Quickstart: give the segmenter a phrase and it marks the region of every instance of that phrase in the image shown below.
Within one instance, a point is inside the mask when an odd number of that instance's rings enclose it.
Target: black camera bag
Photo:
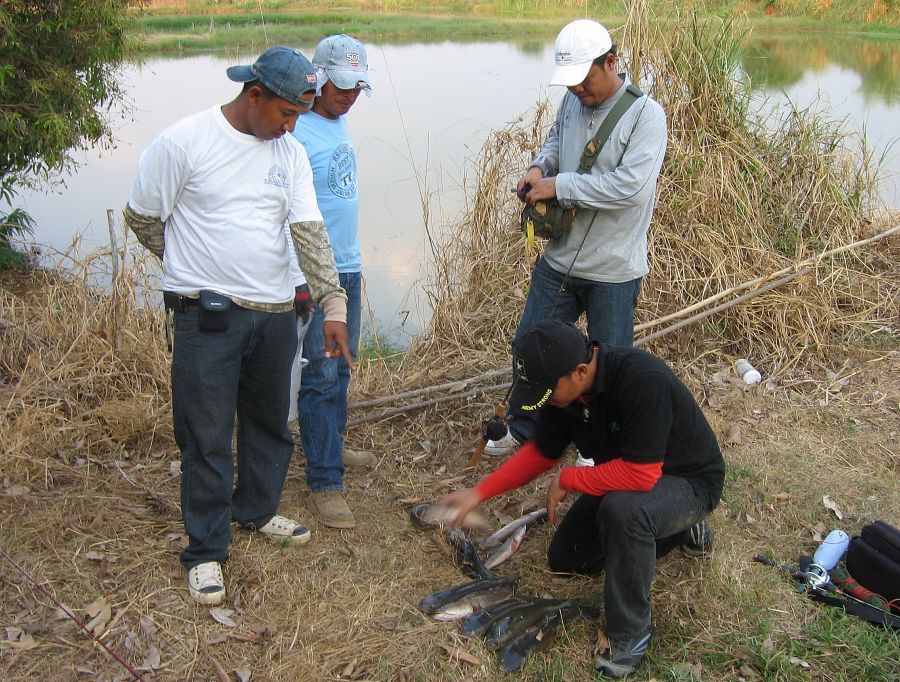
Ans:
[[[900,530],[880,520],[876,520],[862,528],[860,535],[851,538],[845,561],[847,569],[860,585],[877,594],[892,603],[892,610],[900,614]]]

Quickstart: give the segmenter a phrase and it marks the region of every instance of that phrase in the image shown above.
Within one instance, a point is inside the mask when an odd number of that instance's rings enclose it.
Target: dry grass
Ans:
[[[423,595],[463,579],[439,539],[410,528],[407,508],[477,479],[462,469],[498,394],[457,401],[350,429],[348,444],[378,453],[374,471],[347,475],[348,497],[360,523],[354,531],[332,532],[319,526],[308,505],[300,455],[287,480],[281,512],[310,523],[315,539],[302,549],[279,547],[237,530],[227,571],[232,628],[214,621],[208,609],[189,603],[177,554],[184,542],[178,503],[177,449],[171,433],[168,365],[159,310],[145,296],[148,264],[130,259],[111,296],[102,291],[109,253],[86,259],[73,277],[38,271],[4,283],[0,296],[0,549],[81,618],[101,596],[110,608],[97,625],[98,635],[148,680],[231,679],[250,671],[254,680],[407,680],[492,679],[498,676],[495,657],[476,641],[461,641],[452,625],[432,622],[415,608]],[[674,554],[660,563],[654,594],[656,635],[649,663],[638,679],[897,679],[899,638],[803,600],[783,576],[749,561],[759,551],[789,562],[815,549],[814,532],[840,527],[851,533],[875,517],[900,525],[900,353],[897,348],[899,242],[893,238],[826,261],[811,275],[654,343],[699,397],[725,449],[728,471],[725,498],[713,517],[718,546],[710,559],[695,562]],[[828,248],[879,230],[860,211],[867,168],[847,163],[844,140],[799,111],[768,139],[742,124],[740,102],[702,37],[672,32],[672,50],[645,50],[639,69],[655,75],[655,92],[670,114],[671,138],[652,241],[654,261],[639,314],[644,322]],[[400,362],[374,361],[360,368],[352,388],[356,400],[468,377],[504,365],[534,254],[525,253],[508,188],[541,139],[550,113],[541,106],[532,120],[498,132],[485,146],[471,195],[471,208],[435,264],[434,323]],[[0,557],[0,617],[7,633],[0,645],[2,679],[128,679],[126,671],[67,620],[55,617],[55,605],[5,559]],[[521,593],[585,598],[600,605],[601,583],[549,574],[543,557],[551,528],[535,530],[504,571],[521,573]],[[522,679],[590,680],[591,626],[575,622],[550,649],[527,663]],[[487,505],[497,523],[542,498],[543,480]],[[750,355],[768,380],[752,389],[734,379],[729,356]],[[686,83],[688,66],[700,75],[699,59],[707,59],[707,74]],[[822,503],[830,495],[845,515],[840,521]],[[476,664],[453,657],[457,648],[474,657]],[[790,662],[792,656],[810,663],[810,672]]]

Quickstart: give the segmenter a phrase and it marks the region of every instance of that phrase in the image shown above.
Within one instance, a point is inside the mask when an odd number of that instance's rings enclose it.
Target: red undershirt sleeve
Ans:
[[[557,464],[557,460],[544,456],[533,441],[527,441],[508,459],[495,471],[489,475],[476,486],[476,490],[484,501],[488,499],[517,488],[534,479],[541,474],[551,469]]]
[[[565,467],[560,474],[560,484],[563,489],[569,491],[577,491],[596,496],[600,496],[608,492],[619,490],[632,491],[650,491],[662,474],[663,462],[635,463],[619,458],[591,467]]]

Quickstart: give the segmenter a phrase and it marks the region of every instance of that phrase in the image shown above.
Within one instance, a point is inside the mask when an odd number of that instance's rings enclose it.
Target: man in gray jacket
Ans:
[[[666,149],[666,125],[664,109],[646,94],[633,103],[613,129],[588,174],[576,172],[587,142],[592,139],[606,116],[626,91],[631,79],[617,72],[617,48],[606,29],[596,21],[581,18],[565,26],[556,39],[555,68],[549,84],[568,87],[560,104],[555,121],[542,148],[518,183],[519,197],[529,204],[556,198],[563,208],[578,207],[573,227],[566,234],[549,240],[534,270],[526,304],[514,338],[518,338],[542,319],[574,322],[585,312],[589,337],[611,345],[630,346],[633,341],[633,317],[642,277],[648,273],[647,236],[653,209],[657,181]],[[538,415],[511,410],[507,435],[487,443],[485,455],[505,456],[533,435]]]

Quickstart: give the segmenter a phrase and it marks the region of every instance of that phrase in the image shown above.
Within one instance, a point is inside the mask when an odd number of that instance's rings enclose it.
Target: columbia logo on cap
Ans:
[[[572,53],[568,51],[558,51],[555,55],[555,60],[558,65],[564,65],[572,63]]]

